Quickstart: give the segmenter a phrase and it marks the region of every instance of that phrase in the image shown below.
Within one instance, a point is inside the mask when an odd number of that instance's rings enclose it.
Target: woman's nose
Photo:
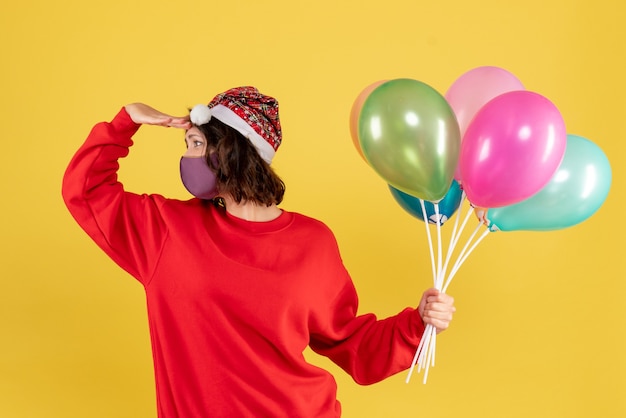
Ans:
[[[204,151],[202,149],[198,148],[188,148],[184,154],[183,153],[183,157],[201,157],[204,155]]]

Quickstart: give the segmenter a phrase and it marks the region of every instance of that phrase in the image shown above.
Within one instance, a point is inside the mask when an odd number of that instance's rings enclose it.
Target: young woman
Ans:
[[[452,298],[433,289],[425,291],[417,308],[406,308],[395,316],[378,320],[374,314],[357,314],[357,293],[342,261],[333,233],[320,221],[279,208],[286,187],[269,165],[282,140],[277,100],[262,94],[254,87],[239,87],[218,95],[207,105],[196,105],[187,117],[173,117],[140,103],[124,106],[110,123],[98,123],[71,161],[63,180],[63,198],[72,215],[89,236],[117,263],[145,287],[154,363],[159,417],[340,417],[341,409],[336,396],[336,384],[330,373],[306,362],[302,352],[308,347],[335,362],[360,384],[371,384],[408,368],[427,323],[441,331],[447,328],[455,310]],[[185,129],[187,149],[180,163],[182,181],[195,198],[185,201],[125,191],[117,178],[118,160],[128,154],[133,135],[143,123]]]

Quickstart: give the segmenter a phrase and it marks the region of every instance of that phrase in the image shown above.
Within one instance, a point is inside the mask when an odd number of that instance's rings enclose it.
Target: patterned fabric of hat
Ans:
[[[277,100],[272,97],[261,94],[256,87],[246,86],[231,89],[216,96],[208,105],[211,115],[227,125],[237,130],[250,140],[265,161],[270,164],[282,140],[282,134],[279,116]]]

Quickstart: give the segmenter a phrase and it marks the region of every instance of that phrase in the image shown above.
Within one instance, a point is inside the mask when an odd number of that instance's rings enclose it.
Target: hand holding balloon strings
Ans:
[[[449,273],[446,278],[447,269],[453,253],[474,210],[474,206],[470,206],[460,227],[459,222],[461,215],[462,205],[465,200],[465,196],[463,192],[458,207],[458,214],[456,218],[450,239],[445,260],[442,265],[442,244],[441,227],[443,222],[436,222],[437,232],[437,268],[435,264],[434,247],[432,241],[429,225],[426,204],[423,199],[419,199],[429,245],[434,282],[434,287],[445,294],[453,278],[461,266],[478,245],[490,232],[488,228],[475,240],[477,234],[485,224],[480,220],[473,232],[458,255]],[[434,326],[428,324],[417,349],[405,382],[408,383],[417,364],[418,372],[424,369],[423,384],[427,382],[429,367],[435,365],[436,339],[437,334]],[[435,219],[441,219],[439,212],[439,203],[433,203]]]
[[[451,186],[443,198],[434,203],[403,192],[389,185],[391,194],[398,204],[408,213],[418,219],[424,221],[429,244],[434,285],[435,289],[445,293],[452,279],[463,263],[478,244],[490,231],[486,231],[474,242],[476,236],[484,222],[479,222],[472,234],[456,259],[448,276],[446,276],[454,251],[461,238],[463,232],[475,209],[471,204],[459,228],[463,203],[467,199],[458,181],[452,180]],[[419,366],[418,370],[426,369],[429,365],[434,364],[434,359],[436,339],[432,337],[437,334],[432,327],[427,325],[424,336],[417,350],[409,373],[408,382],[416,364]],[[442,254],[441,243],[443,242],[440,227],[458,211],[459,215],[455,219],[445,259],[442,266]],[[429,223],[437,225],[438,249],[437,264],[435,260],[434,248]],[[424,376],[424,383],[428,377]]]

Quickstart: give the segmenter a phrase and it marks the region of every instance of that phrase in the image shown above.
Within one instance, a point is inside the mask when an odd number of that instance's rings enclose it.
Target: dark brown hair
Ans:
[[[258,152],[248,139],[239,132],[213,117],[207,124],[197,126],[207,139],[207,161],[210,167],[216,171],[218,192],[230,195],[238,203],[247,201],[268,206],[281,203],[285,192],[285,184],[269,165],[260,156]],[[209,153],[215,153],[217,158],[209,158]]]

